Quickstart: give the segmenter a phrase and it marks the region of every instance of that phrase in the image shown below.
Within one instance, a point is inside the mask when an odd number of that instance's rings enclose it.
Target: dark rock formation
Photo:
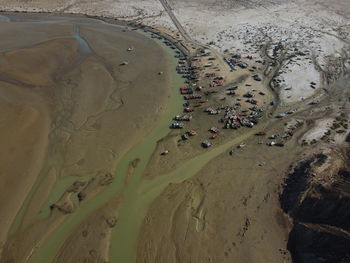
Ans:
[[[315,173],[317,167],[321,167],[326,161],[328,157],[323,154],[317,154],[299,163],[287,177],[284,185],[284,189],[280,197],[281,205],[282,209],[293,219],[293,227],[290,233],[288,243],[288,248],[292,256],[293,262],[298,263],[316,263],[320,262],[331,263],[346,263],[350,262],[350,177],[349,160],[345,161],[344,167],[340,169],[334,174],[327,174],[328,170],[323,173],[319,171],[322,175]],[[348,152],[343,156],[349,159]]]
[[[318,263],[322,262],[327,263],[345,263],[350,262],[350,241],[349,237],[333,229],[328,229],[311,225],[299,223],[296,222],[289,236],[288,249],[292,254],[293,262],[304,263]]]

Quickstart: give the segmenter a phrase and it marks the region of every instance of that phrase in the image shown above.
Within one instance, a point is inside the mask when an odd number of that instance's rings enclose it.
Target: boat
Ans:
[[[211,147],[213,145],[208,141],[207,140],[202,142],[202,147],[207,148]]]
[[[188,115],[179,115],[175,116],[174,120],[179,121],[190,121],[192,118],[192,116]]]
[[[170,128],[175,129],[181,129],[185,126],[184,125],[183,123],[174,122],[176,123],[172,123],[170,127]]]
[[[285,117],[286,114],[285,113],[281,113],[277,115],[276,114],[276,118],[281,118]]]
[[[192,94],[188,95],[185,95],[184,98],[185,100],[200,99],[201,99],[202,96],[199,94]]]
[[[215,133],[219,133],[219,129],[216,127],[211,127],[209,130],[210,132]]]
[[[214,134],[209,138],[211,139],[215,139],[219,137],[219,134]]]
[[[181,136],[183,140],[188,140],[189,139],[189,135],[186,133]]]
[[[161,155],[165,155],[169,154],[169,150],[166,150],[162,152],[161,151]]]
[[[260,79],[259,75],[254,75],[253,78],[255,81],[261,81],[261,77]]]
[[[251,98],[255,96],[250,92],[248,92],[244,94],[243,97],[247,98]]]
[[[243,148],[247,145],[243,142],[241,143],[236,147],[239,148]]]
[[[191,107],[187,107],[183,109],[185,110],[183,111],[188,112],[192,112],[195,110]]]
[[[193,136],[197,135],[197,132],[195,130],[191,130],[187,132],[189,136]]]

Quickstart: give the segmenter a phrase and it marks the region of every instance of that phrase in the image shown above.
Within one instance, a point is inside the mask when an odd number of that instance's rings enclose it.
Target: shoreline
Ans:
[[[134,21],[121,20],[121,19],[113,17],[102,16],[94,15],[90,15],[83,13],[69,13],[53,11],[54,12],[42,11],[18,11],[20,10],[8,11],[0,10],[0,15],[9,15],[13,14],[20,15],[43,15],[54,16],[82,18],[94,19],[108,24],[112,24],[122,26],[129,26],[135,28],[135,29],[146,30],[153,33],[158,35],[171,42],[178,49],[184,54],[188,56],[190,55],[189,49],[184,45],[182,43],[183,40],[178,40],[173,36],[166,32],[163,32],[162,29],[158,29],[141,23],[134,23]]]

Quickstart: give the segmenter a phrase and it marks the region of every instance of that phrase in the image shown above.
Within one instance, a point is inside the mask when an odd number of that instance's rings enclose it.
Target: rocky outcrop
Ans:
[[[289,236],[288,248],[291,253],[293,258],[293,262],[308,263],[313,263],[326,262],[333,263],[350,262],[349,252],[350,244],[349,236],[339,230],[310,224],[305,224],[296,222]]]
[[[313,263],[320,262],[339,263],[350,262],[350,171],[349,167],[350,159],[349,157],[350,149],[346,151],[339,151],[326,154],[318,154],[300,162],[287,177],[280,198],[282,210],[293,219],[293,227],[289,235],[288,248],[295,263]]]

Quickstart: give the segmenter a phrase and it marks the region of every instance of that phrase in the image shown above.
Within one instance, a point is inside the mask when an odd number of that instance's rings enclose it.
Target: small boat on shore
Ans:
[[[176,123],[172,123],[170,127],[172,129],[181,129],[185,126],[184,125],[183,123],[174,122]]]
[[[201,144],[203,148],[208,148],[212,146],[212,142],[211,144],[210,142],[206,140],[207,141],[203,141]]]
[[[169,150],[164,150],[166,151],[161,152],[161,156],[162,154],[163,156],[169,154]]]

